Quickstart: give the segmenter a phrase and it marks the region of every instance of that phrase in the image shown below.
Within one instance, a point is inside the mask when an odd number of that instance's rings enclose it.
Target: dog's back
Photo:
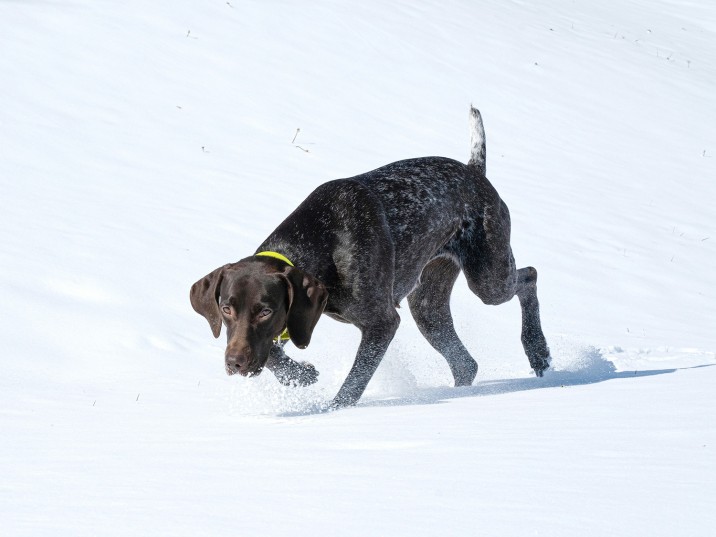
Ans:
[[[470,159],[467,165],[452,159],[441,157],[426,157],[398,161],[347,180],[360,183],[375,193],[382,206],[396,250],[396,266],[425,262],[465,229],[474,225],[484,214],[484,207],[502,203],[496,191],[485,177],[486,161],[486,147],[483,123],[479,110],[470,107],[470,138],[471,142]]]
[[[261,246],[258,250],[287,248],[298,242],[312,251],[333,252],[332,256],[317,263],[318,276],[332,288],[339,282],[350,284],[357,265],[392,262],[393,294],[397,303],[414,288],[424,266],[433,258],[460,249],[455,243],[466,233],[482,231],[482,219],[487,207],[504,205],[496,191],[485,177],[485,136],[480,112],[471,107],[470,116],[471,142],[470,161],[466,164],[450,158],[432,156],[398,161],[357,176],[329,181],[321,185],[299,205]]]

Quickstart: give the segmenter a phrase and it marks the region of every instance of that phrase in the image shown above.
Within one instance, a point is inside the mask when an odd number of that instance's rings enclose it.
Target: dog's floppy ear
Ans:
[[[222,323],[222,319],[218,305],[220,285],[224,274],[225,265],[217,269],[198,281],[191,287],[190,298],[193,309],[198,313],[206,318],[209,323],[214,337],[218,338],[220,334]]]
[[[303,349],[308,346],[314,329],[327,303],[328,295],[325,285],[312,276],[294,267],[290,267],[285,274],[288,280],[289,307],[287,321],[287,328],[291,341],[299,348]]]

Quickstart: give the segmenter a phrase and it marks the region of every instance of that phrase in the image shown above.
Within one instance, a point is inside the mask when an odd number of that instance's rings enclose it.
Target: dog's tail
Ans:
[[[484,128],[480,112],[471,105],[470,110],[470,123],[471,145],[471,154],[468,166],[474,167],[479,174],[484,176],[486,172],[486,148]]]

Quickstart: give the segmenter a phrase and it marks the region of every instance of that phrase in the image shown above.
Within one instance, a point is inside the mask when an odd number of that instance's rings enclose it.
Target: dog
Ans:
[[[425,339],[446,359],[457,387],[471,385],[479,367],[456,334],[450,310],[450,293],[461,270],[471,291],[487,305],[500,305],[518,296],[522,315],[521,341],[533,371],[541,377],[552,359],[541,326],[536,288],[537,272],[533,267],[517,269],[510,244],[511,223],[508,208],[486,177],[486,149],[483,123],[479,110],[470,107],[471,153],[468,165],[448,158],[428,157],[399,161],[355,177],[330,181],[318,187],[261,244],[254,255],[216,269],[191,287],[190,298],[193,309],[207,319],[215,338],[219,337],[222,324],[226,326],[225,370],[230,375],[254,376],[267,367],[285,385],[309,385],[317,380],[318,373],[312,364],[292,360],[284,351],[283,340],[289,338],[301,350],[309,345],[314,327],[322,314],[356,326],[363,334],[353,366],[330,406],[335,409],[357,403],[380,363],[401,321],[396,309],[406,296],[411,314]]]

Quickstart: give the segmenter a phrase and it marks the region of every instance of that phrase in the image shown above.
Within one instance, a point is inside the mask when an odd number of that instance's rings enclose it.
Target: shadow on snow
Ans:
[[[617,371],[613,363],[602,355],[598,349],[591,348],[586,350],[577,362],[564,369],[548,370],[542,378],[534,377],[489,380],[479,381],[472,386],[455,388],[446,386],[429,388],[420,388],[398,397],[374,398],[363,399],[358,403],[357,407],[381,407],[438,404],[451,399],[498,395],[540,389],[593,384],[618,379],[646,377],[673,373],[679,369],[692,369],[698,367],[709,367],[716,364],[710,364],[686,368],[673,368],[653,370]],[[282,413],[283,417],[299,416],[326,412],[326,406],[298,411]]]

